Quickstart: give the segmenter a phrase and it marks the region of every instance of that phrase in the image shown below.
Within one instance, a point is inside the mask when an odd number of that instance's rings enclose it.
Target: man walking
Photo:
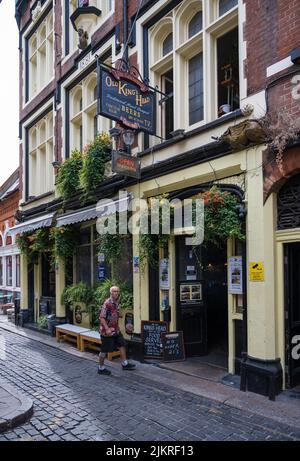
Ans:
[[[101,351],[99,355],[99,361],[98,374],[109,375],[112,373],[104,366],[104,362],[107,352],[113,352],[117,347],[120,351],[121,361],[123,370],[135,370],[135,365],[127,361],[126,354],[126,342],[119,328],[120,308],[119,301],[120,291],[119,287],[113,286],[110,289],[110,297],[104,303],[99,314],[101,343]]]

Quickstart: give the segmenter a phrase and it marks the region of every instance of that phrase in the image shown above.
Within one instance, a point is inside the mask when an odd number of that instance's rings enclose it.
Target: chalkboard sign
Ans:
[[[181,361],[185,360],[185,353],[183,337],[183,331],[178,331],[176,332],[162,333],[163,358],[163,360],[167,362],[174,361]]]
[[[141,330],[143,350],[143,354],[144,358],[156,358],[158,359],[162,357],[161,337],[162,333],[167,333],[168,329],[168,325],[167,322],[153,321],[141,321]]]

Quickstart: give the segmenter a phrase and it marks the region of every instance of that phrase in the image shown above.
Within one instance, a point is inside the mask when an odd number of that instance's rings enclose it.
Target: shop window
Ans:
[[[6,286],[12,286],[12,256],[7,256],[6,259]]]
[[[190,38],[192,37],[202,30],[203,20],[203,16],[202,11],[198,11],[193,17],[190,22],[188,28],[188,38]]]
[[[219,16],[221,16],[223,15],[238,4],[238,0],[219,0]]]
[[[161,76],[161,81],[162,81],[161,85],[165,94],[165,96],[162,111],[162,126],[164,130],[163,136],[167,139],[172,137],[171,133],[174,129],[174,95],[173,90],[174,92],[173,77],[173,69],[172,69]]]
[[[0,257],[0,286],[3,286],[3,259],[4,258]]]
[[[42,267],[42,296],[47,297],[55,297],[55,270],[51,261],[51,257],[50,253],[42,253],[41,255]]]
[[[87,246],[82,246],[77,249],[76,267],[77,271],[77,283],[83,282],[89,285],[91,285],[91,249],[90,245],[85,245]]]
[[[218,86],[218,115],[220,116],[239,108],[239,64],[238,41],[238,28],[236,28],[221,37],[217,41],[217,64]]]
[[[171,32],[166,38],[163,43],[163,56],[165,56],[171,52],[173,48],[173,35]]]
[[[191,125],[200,121],[203,119],[204,106],[203,95],[203,54],[201,53],[189,60],[189,124]]]
[[[124,238],[123,241],[123,251],[122,256],[120,260],[116,265],[115,272],[117,273],[118,277],[121,281],[126,282],[132,289],[133,285],[133,279],[132,275],[133,271],[132,266],[132,260],[133,256],[132,249],[132,239],[130,238]]]
[[[16,287],[20,287],[20,255],[16,255]]]

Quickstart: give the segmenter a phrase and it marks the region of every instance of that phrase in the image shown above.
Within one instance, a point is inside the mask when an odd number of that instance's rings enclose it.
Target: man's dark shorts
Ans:
[[[120,332],[118,335],[110,336],[101,336],[101,340],[102,344],[101,345],[101,352],[106,353],[110,352],[114,352],[116,350],[121,347],[126,347],[126,342],[122,334]]]

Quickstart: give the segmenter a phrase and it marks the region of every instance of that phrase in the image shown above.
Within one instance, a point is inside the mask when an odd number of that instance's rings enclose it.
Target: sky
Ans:
[[[18,128],[19,113],[18,109],[19,91],[19,67],[18,58],[19,54],[18,47],[18,30],[16,21],[14,15],[15,0],[2,0],[0,4],[0,28],[1,32],[0,47],[1,72],[0,73],[0,170],[0,186],[4,182],[17,167],[19,163],[19,151]]]

